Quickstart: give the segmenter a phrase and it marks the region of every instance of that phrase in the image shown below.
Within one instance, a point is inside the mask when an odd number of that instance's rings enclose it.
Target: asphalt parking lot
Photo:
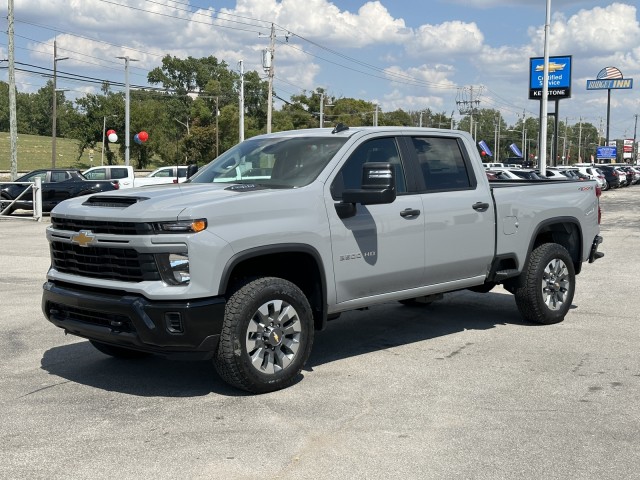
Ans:
[[[111,359],[93,349],[87,341],[67,335],[46,321],[40,309],[41,287],[49,264],[48,247],[44,234],[48,216],[43,222],[0,220],[1,303],[0,368],[2,419],[0,423],[0,479],[452,479],[640,479],[640,366],[638,296],[640,261],[640,185],[603,193],[603,259],[583,267],[572,309],[562,324],[538,327],[521,321],[512,296],[498,288],[486,295],[459,291],[426,308],[408,308],[396,303],[344,315],[319,334],[302,380],[286,390],[259,396],[246,395],[223,384],[210,364],[169,361],[159,358],[131,361]]]

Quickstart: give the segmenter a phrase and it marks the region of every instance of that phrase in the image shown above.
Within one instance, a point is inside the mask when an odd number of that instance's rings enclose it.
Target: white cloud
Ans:
[[[445,55],[474,54],[481,50],[484,40],[484,36],[478,27],[475,23],[467,23],[459,21],[448,21],[438,25],[421,25],[414,33],[414,37],[410,43],[406,46],[408,52],[412,55],[418,57],[432,57],[435,55],[441,58]]]

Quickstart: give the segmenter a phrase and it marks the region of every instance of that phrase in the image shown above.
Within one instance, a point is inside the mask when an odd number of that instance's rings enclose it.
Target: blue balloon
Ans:
[[[142,142],[139,137],[137,133],[134,137],[134,139],[135,143],[140,144],[142,144]]]

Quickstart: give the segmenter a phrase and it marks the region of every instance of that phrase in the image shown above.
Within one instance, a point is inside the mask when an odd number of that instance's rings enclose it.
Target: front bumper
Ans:
[[[72,285],[49,281],[43,284],[42,310],[47,319],[55,325],[74,335],[116,346],[168,356],[182,358],[204,359],[211,358],[216,351],[224,317],[225,298],[219,297],[182,301],[151,301],[139,295],[107,290],[85,289]]]

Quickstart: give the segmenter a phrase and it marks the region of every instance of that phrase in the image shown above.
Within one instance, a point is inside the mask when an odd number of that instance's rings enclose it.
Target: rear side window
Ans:
[[[128,172],[126,168],[112,168],[111,171],[111,178],[114,179],[118,179],[127,178],[128,176]]]
[[[90,180],[102,180],[106,179],[106,169],[102,168],[100,169],[96,169],[91,171],[84,174],[85,178],[89,179]]]
[[[52,172],[51,177],[51,182],[62,182],[68,179],[69,178],[69,174],[65,172]]]
[[[437,191],[470,188],[471,184],[466,165],[457,139],[441,137],[411,137],[427,191]]]

